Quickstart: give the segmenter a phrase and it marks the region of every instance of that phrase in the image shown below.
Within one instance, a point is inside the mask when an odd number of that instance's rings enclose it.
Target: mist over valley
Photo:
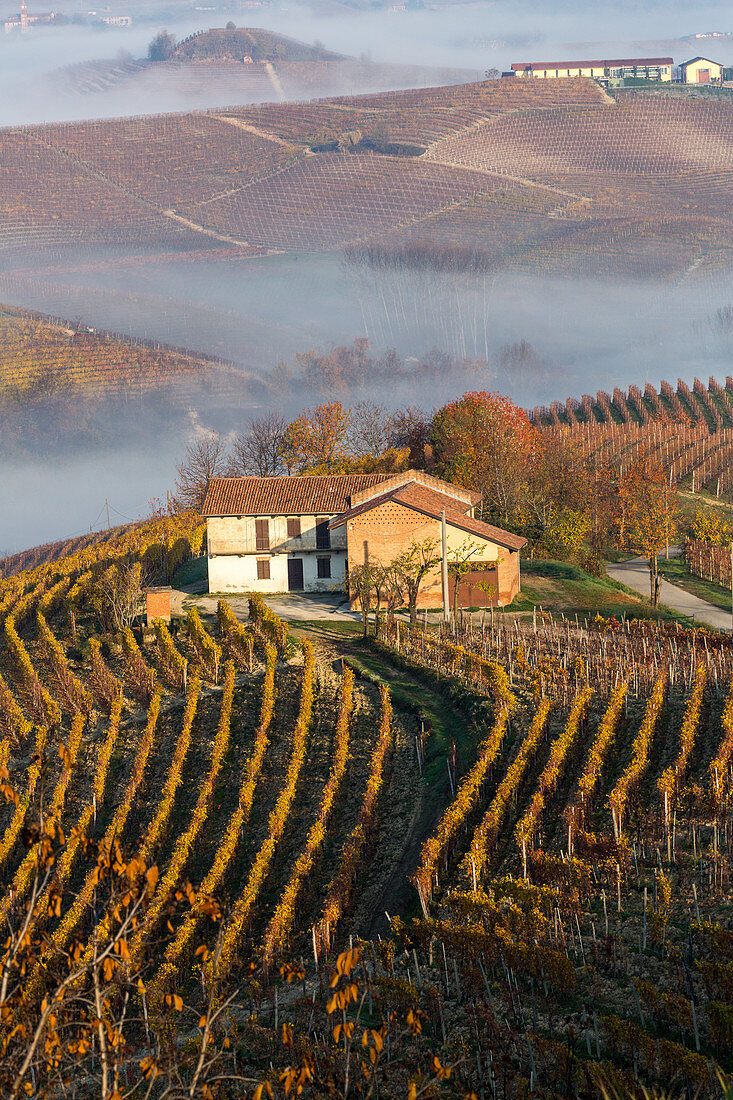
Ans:
[[[92,400],[73,375],[36,370],[3,404],[8,429],[0,446],[19,484],[27,460],[29,492],[40,494],[34,465],[50,455],[44,485],[63,505],[69,531],[89,523],[86,494],[73,488],[95,455],[98,495],[119,497],[121,511],[136,514],[155,493],[155,453],[161,454],[159,492],[169,487],[174,456],[197,429],[236,433],[254,416],[273,408],[289,416],[318,401],[376,399],[394,408],[419,396],[427,412],[467,389],[498,389],[528,408],[574,395],[665,378],[726,377],[732,345],[726,315],[732,301],[730,206],[731,106],[722,98],[622,91],[612,97],[580,80],[533,91],[482,77],[522,57],[625,52],[693,52],[695,28],[725,28],[724,10],[714,5],[638,8],[598,16],[578,7],[471,4],[410,11],[270,7],[233,16],[240,29],[199,34],[202,16],[181,5],[164,17],[175,52],[172,61],[148,61],[148,48],[163,21],[153,9],[134,9],[132,27],[42,26],[4,36],[0,72],[0,159],[4,220],[0,236],[0,302],[59,319],[60,330],[110,332],[154,350],[158,344],[206,360],[186,368],[185,384],[168,365],[116,389],[100,378]],[[390,377],[332,380],[304,377],[299,356],[351,345],[366,337],[375,363],[392,350],[404,366]],[[53,537],[60,522],[52,509],[24,517],[23,491],[5,496],[6,545]],[[733,38],[710,39],[722,61],[733,60]],[[417,92],[365,95],[414,85]],[[251,65],[235,60],[246,49],[254,55]]]

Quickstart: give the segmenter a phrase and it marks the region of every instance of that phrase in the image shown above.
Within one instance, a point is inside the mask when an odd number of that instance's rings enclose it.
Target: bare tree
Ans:
[[[175,489],[176,493],[176,501],[180,509],[200,511],[210,479],[225,474],[226,467],[224,443],[219,433],[212,432],[197,438],[187,445],[185,457],[178,466]]]
[[[411,626],[417,626],[417,606],[421,584],[425,576],[441,562],[438,540],[426,537],[421,543],[414,542],[392,563],[400,588],[406,594]]]
[[[483,548],[483,544],[468,538],[459,546],[450,551],[450,556],[448,562],[448,570],[454,581],[453,606],[452,611],[454,624],[456,619],[460,587],[464,577],[476,567],[475,557]]]
[[[350,565],[348,572],[348,583],[350,591],[357,596],[362,614],[363,637],[367,638],[369,626],[369,615],[372,599],[372,594],[375,590],[381,570],[378,564],[373,564],[368,560],[362,564]]]
[[[266,415],[252,420],[248,431],[238,434],[233,445],[233,451],[228,470],[233,476],[255,476],[266,477],[285,473],[285,468],[282,458],[282,449],[287,421],[274,410]]]
[[[377,620],[378,620],[383,600],[386,606],[388,622],[393,623],[396,609],[404,604],[404,593],[400,575],[393,562],[380,567],[376,577],[375,585]]]
[[[379,457],[391,447],[391,419],[385,406],[363,399],[352,408],[348,441],[350,449],[355,456]]]
[[[129,626],[140,608],[142,593],[142,569],[139,561],[129,566],[121,561],[108,569],[101,577],[94,588],[93,603],[104,629],[117,632]]]
[[[429,443],[430,437],[431,421],[422,409],[415,406],[408,406],[394,412],[390,419],[391,445],[397,447],[408,447],[410,452],[410,465],[414,467],[420,467],[425,464],[426,454],[426,447]]]
[[[168,61],[174,52],[176,42],[176,37],[164,29],[157,34],[149,44],[148,53],[148,60],[155,62]]]

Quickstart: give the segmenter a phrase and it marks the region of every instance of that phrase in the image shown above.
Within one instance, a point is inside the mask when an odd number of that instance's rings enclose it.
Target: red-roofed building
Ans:
[[[412,470],[395,475],[387,474],[257,478],[218,478],[211,480],[202,511],[207,520],[209,591],[218,592],[250,590],[263,592],[346,590],[348,563],[390,562],[413,543],[429,538],[440,539],[441,513],[445,509],[449,560],[463,547],[471,545],[478,574],[489,574],[494,596],[465,584],[471,602],[509,603],[520,589],[519,553],[526,540],[473,517],[481,495],[435,478],[425,472]],[[420,606],[440,606],[442,596],[439,568],[426,576],[421,591]]]
[[[545,79],[581,77],[588,77],[600,80],[617,80],[625,78],[640,78],[668,82],[672,80],[673,59],[669,57],[642,57],[636,58],[583,60],[575,61],[555,61],[512,63],[511,70],[516,76]]]

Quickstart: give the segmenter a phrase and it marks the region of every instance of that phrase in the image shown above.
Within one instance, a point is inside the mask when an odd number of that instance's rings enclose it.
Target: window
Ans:
[[[327,579],[331,578],[331,557],[317,557],[317,575],[318,579]]]
[[[255,519],[256,535],[256,550],[270,550],[269,519]]]
[[[257,580],[270,580],[270,559],[257,559]]]
[[[328,518],[318,517],[316,521],[316,549],[331,549],[331,537],[329,527],[329,522]]]
[[[289,539],[300,538],[301,534],[301,521],[300,517],[292,517],[287,519],[287,536]]]

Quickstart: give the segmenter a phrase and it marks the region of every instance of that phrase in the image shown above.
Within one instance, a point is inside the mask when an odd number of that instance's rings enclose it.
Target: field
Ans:
[[[648,621],[486,615],[447,636],[384,622],[375,640],[316,626],[302,642],[256,597],[243,624],[222,600],[216,620],[204,623],[196,613],[146,629],[114,621],[114,593],[145,569],[148,583],[165,583],[182,563],[202,552],[204,529],[193,516],[150,521],[0,581],[0,752],[5,800],[0,831],[3,918],[8,922],[2,1002],[3,1091],[54,1087],[70,1073],[97,1088],[177,1088],[191,1096],[232,1096],[255,1090],[289,1095],[298,1080],[305,1094],[417,1095],[600,1096],[603,1088],[641,1097],[641,1085],[721,1098],[731,1063],[730,802],[733,753],[732,638]]]
[[[642,277],[679,275],[700,262],[725,263],[731,247],[731,154],[733,107],[726,101],[620,91],[613,100],[594,84],[580,79],[547,84],[499,81],[290,103],[232,107],[215,111],[19,128],[0,132],[0,173],[4,247],[96,241],[137,246],[144,240],[181,253],[222,242],[247,251],[335,249],[365,240],[380,248],[382,262],[404,263],[407,247],[419,245],[436,264],[444,247],[470,247],[481,270],[504,266],[519,270],[553,270]]]
[[[224,391],[228,386],[226,365],[215,360],[176,349],[89,330],[77,325],[10,307],[0,307],[0,409],[10,413],[22,406],[58,401],[67,403],[79,397],[89,400],[137,396],[164,389],[175,402],[183,401],[203,384]]]

